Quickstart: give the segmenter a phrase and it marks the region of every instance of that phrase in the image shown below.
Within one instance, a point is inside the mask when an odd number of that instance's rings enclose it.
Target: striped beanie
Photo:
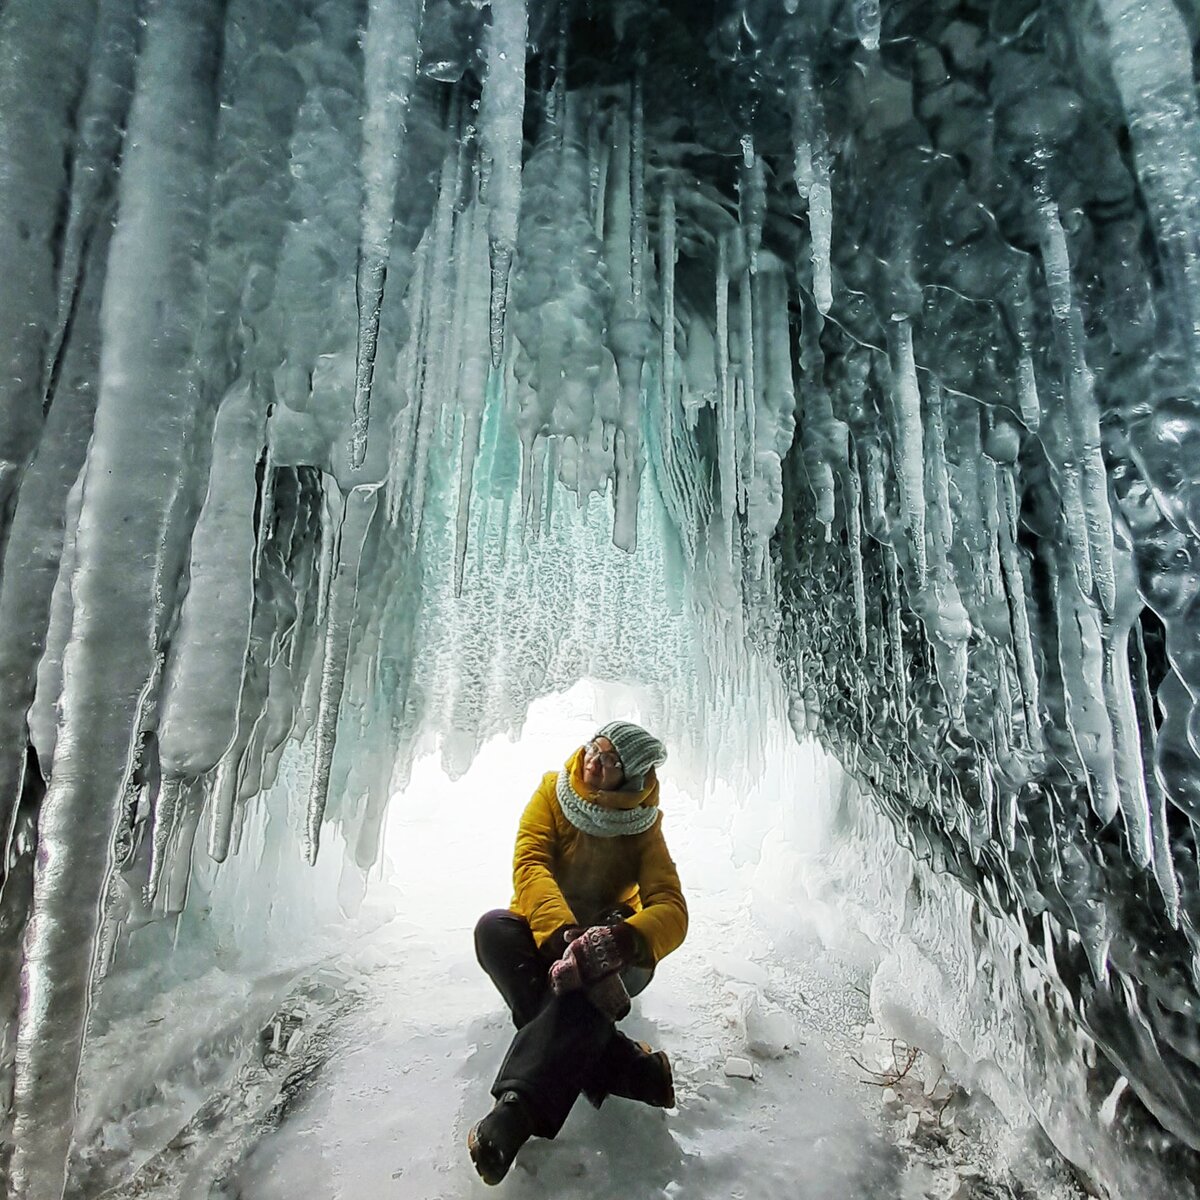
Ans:
[[[644,784],[645,775],[653,768],[663,763],[667,757],[667,751],[663,743],[639,726],[630,722],[617,720],[610,722],[595,732],[594,738],[604,737],[611,741],[621,760],[626,778],[626,790],[640,791]]]

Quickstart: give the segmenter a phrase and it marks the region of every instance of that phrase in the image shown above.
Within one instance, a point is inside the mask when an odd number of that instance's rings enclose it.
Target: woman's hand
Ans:
[[[637,933],[624,920],[611,925],[592,926],[570,941],[563,955],[550,969],[551,988],[558,994],[589,986],[618,973],[636,960],[638,948]]]
[[[575,924],[565,924],[554,931],[542,944],[541,951],[544,957],[552,963],[561,959],[570,943],[584,932],[584,928]]]

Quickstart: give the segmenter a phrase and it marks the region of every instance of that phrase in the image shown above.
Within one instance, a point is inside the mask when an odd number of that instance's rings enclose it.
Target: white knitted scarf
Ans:
[[[558,774],[556,793],[561,808],[568,821],[583,833],[598,837],[609,838],[618,836],[639,834],[651,828],[660,816],[658,807],[638,807],[626,810],[609,809],[583,800],[572,787],[568,770],[564,768]]]

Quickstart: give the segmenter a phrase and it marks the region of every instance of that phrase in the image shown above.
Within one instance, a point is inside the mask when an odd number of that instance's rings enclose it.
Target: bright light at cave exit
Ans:
[[[518,741],[499,734],[484,744],[466,774],[454,781],[445,774],[439,749],[430,750],[416,759],[408,786],[391,797],[384,839],[386,881],[396,889],[399,912],[410,915],[420,913],[448,930],[470,929],[485,910],[506,906],[511,895],[511,852],[520,815],[545,772],[556,768],[605,721],[619,717],[637,721],[636,692],[593,681],[582,681],[568,692],[541,698],[531,704]]]
[[[556,768],[601,725],[612,719],[643,720],[644,699],[635,688],[586,679],[565,692],[533,701],[517,742],[499,734],[484,744],[468,771],[455,781],[445,775],[439,750],[428,750],[416,760],[408,786],[391,797],[384,839],[384,879],[391,886],[399,913],[454,936],[469,932],[482,912],[507,905],[512,894],[511,855],[519,817],[545,772]],[[815,852],[824,840],[831,802],[830,763],[814,745],[798,745],[789,729],[773,729],[766,755],[752,785],[738,791],[722,780],[709,779],[673,745],[661,774],[662,804],[668,843],[679,866],[693,913],[728,903],[731,890],[743,897],[752,885],[790,889],[787,906],[796,914],[807,908],[793,864],[764,872],[760,860],[768,833],[780,854],[783,846]]]

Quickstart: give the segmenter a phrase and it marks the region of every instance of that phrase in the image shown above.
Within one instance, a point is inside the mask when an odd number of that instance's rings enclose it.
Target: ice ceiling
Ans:
[[[1193,49],[1200,27],[1195,0],[620,0],[6,0],[0,12],[0,538],[0,826],[7,836],[0,972],[17,1188],[36,1198],[60,1195],[89,996],[128,924],[180,911],[193,851],[222,861],[290,745],[312,752],[304,819],[311,857],[334,820],[363,864],[374,858],[391,769],[428,726],[465,762],[486,734],[518,724],[531,697],[599,666],[661,687],[675,732],[702,741],[766,675],[782,679],[797,732],[813,732],[870,786],[904,840],[1021,927],[1077,1019],[1163,1127],[1200,1149],[1200,760],[1197,562],[1200,539],[1200,140]]]

